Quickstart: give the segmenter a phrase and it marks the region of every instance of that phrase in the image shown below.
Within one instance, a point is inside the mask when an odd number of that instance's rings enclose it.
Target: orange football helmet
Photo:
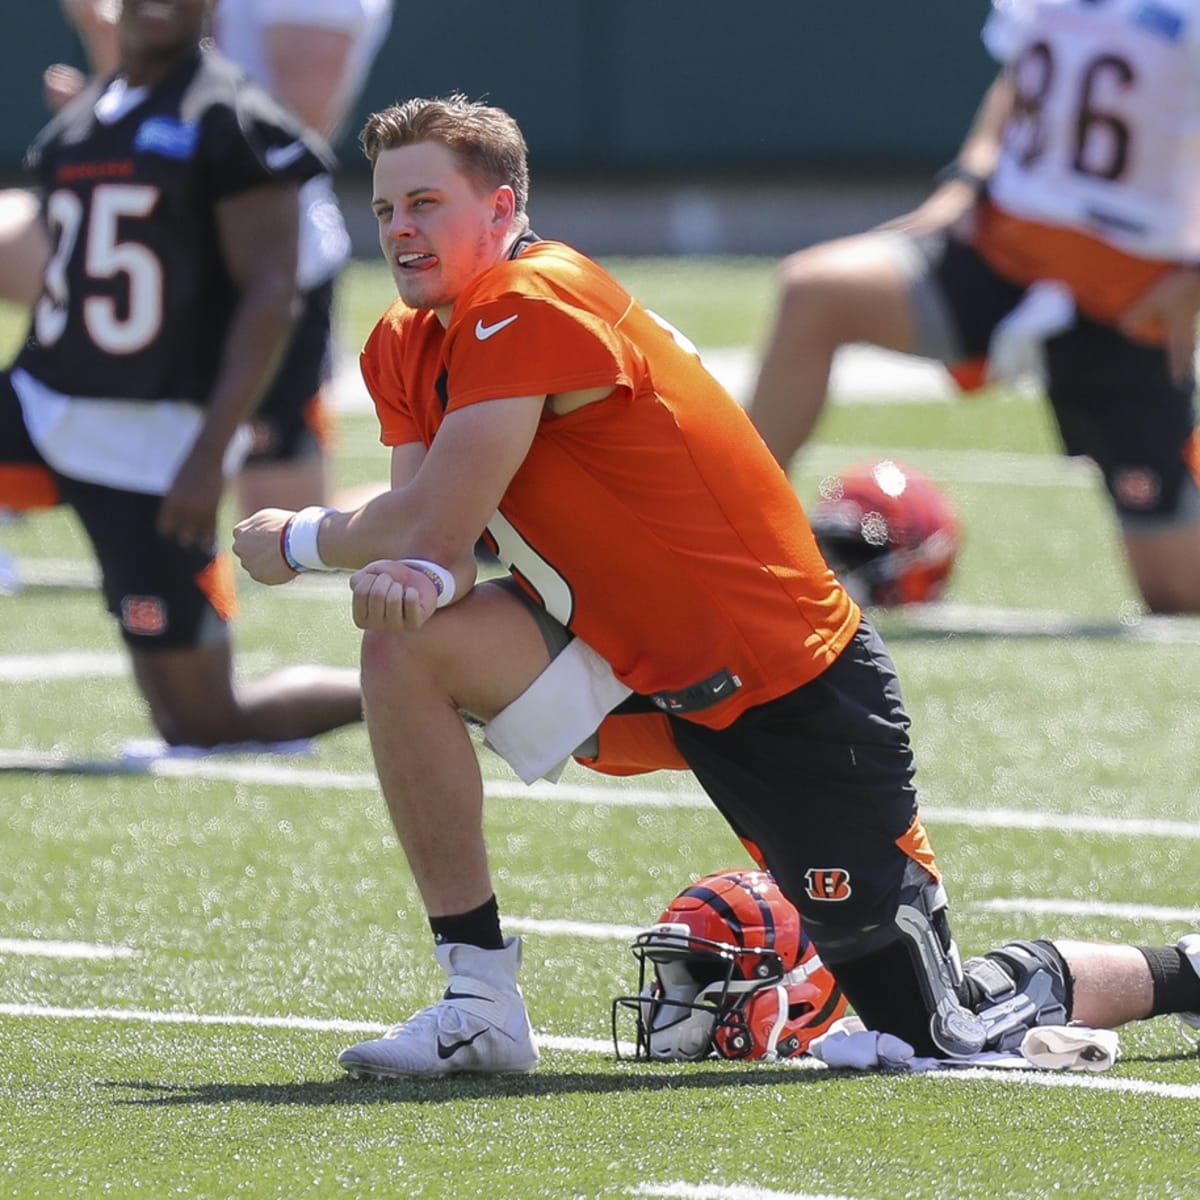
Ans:
[[[833,571],[860,604],[888,607],[938,600],[954,567],[960,541],[960,523],[948,500],[933,482],[917,471],[888,459],[860,465],[821,481],[820,498],[809,517],[820,548]]]
[[[620,1014],[631,1009],[636,1015],[635,1057],[659,1060],[700,1060],[714,1055],[727,1059],[774,1059],[795,1057],[845,1013],[846,1001],[801,926],[800,915],[765,870],[733,870],[704,876],[680,893],[667,907],[657,923],[638,935],[631,948],[639,963],[639,994],[613,1000],[613,1033],[618,1057],[622,1057],[618,1029]]]

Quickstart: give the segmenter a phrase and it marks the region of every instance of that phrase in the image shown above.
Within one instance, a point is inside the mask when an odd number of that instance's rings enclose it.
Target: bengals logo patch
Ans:
[[[821,901],[843,901],[849,898],[852,893],[849,872],[841,868],[815,868],[807,871],[805,877],[807,894],[811,899]]]
[[[132,635],[157,636],[165,632],[167,627],[166,603],[159,597],[130,595],[123,598],[120,608],[120,621],[123,628]]]
[[[1139,510],[1149,510],[1157,504],[1161,495],[1161,479],[1157,473],[1148,469],[1128,467],[1118,470],[1114,475],[1114,490],[1119,501],[1127,508]]]

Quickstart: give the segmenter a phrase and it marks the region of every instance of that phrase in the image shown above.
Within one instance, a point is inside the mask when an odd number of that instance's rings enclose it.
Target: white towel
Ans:
[[[1030,1030],[1022,1041],[1021,1052],[1033,1065],[1044,1068],[1096,1072],[1108,1070],[1120,1056],[1119,1034],[1115,1031],[1072,1024],[1061,1026],[1040,1026]]]

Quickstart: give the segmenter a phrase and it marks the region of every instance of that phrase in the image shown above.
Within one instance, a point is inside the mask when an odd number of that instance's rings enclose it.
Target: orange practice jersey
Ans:
[[[640,695],[677,694],[712,680],[703,704],[673,711],[720,729],[748,708],[784,694],[820,674],[841,652],[859,625],[860,612],[822,559],[799,500],[739,406],[705,369],[679,334],[636,302],[600,267],[562,243],[535,242],[523,254],[484,271],[460,296],[445,330],[434,314],[395,303],[375,327],[362,354],[362,370],[380,418],[383,444],[432,443],[446,412],[489,400],[611,387],[610,397],[563,415],[547,413],[489,528],[501,560],[549,612],[606,658],[619,678]]]

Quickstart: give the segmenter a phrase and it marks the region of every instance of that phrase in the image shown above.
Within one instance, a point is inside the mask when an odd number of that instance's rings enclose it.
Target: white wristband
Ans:
[[[456,585],[454,577],[450,571],[438,564],[427,560],[406,558],[400,561],[427,576],[434,584],[438,593],[436,607],[441,608],[451,603],[454,598],[456,590]]]
[[[318,548],[318,534],[321,523],[325,516],[337,510],[319,506],[309,506],[295,513],[285,525],[281,545],[283,556],[289,567],[296,571],[328,571],[338,569],[329,566],[321,557]]]

